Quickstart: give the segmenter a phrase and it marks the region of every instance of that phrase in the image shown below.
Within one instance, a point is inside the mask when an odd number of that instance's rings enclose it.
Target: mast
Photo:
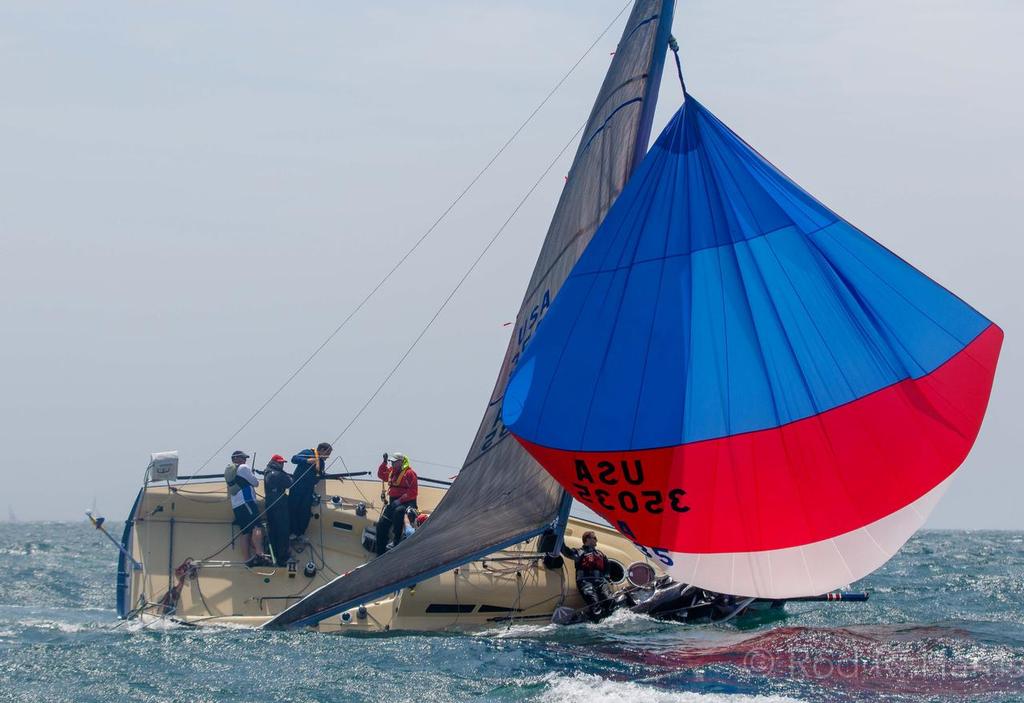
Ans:
[[[660,82],[674,0],[636,0],[585,127],[581,141],[521,305],[506,353],[479,427],[459,475],[425,526],[390,552],[345,577],[339,577],[281,613],[267,625],[273,628],[307,625],[514,544],[527,540],[555,527],[568,504],[558,483],[510,436],[501,419],[506,385],[522,354],[572,268],[623,188],[647,149],[654,109],[652,103]]]
[[[671,36],[674,11],[675,0],[665,0],[662,4],[658,21],[658,30],[654,41],[656,47],[663,47],[662,51],[655,51],[650,66],[649,74],[657,80],[648,80],[645,89],[642,106],[642,111],[637,132],[630,171],[630,176],[637,170],[648,151],[663,69]]]
[[[656,80],[647,80],[641,103],[642,107],[633,149],[633,157],[629,169],[630,178],[634,174],[647,154],[660,87],[660,80],[671,39],[675,0],[667,0],[662,3],[658,17],[652,17],[650,21],[658,23],[658,28],[654,41],[654,47],[666,47],[661,51],[655,50],[650,63],[649,76],[656,76]],[[553,529],[556,537],[551,554],[556,555],[560,552],[573,500],[571,495],[563,490],[558,513]]]

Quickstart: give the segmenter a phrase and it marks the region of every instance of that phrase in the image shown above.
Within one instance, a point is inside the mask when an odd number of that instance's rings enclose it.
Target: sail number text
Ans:
[[[641,489],[645,482],[642,460],[601,461],[591,464],[582,459],[575,459],[575,481],[572,485],[578,499],[591,507],[613,512],[637,513],[641,511],[654,514],[669,512],[684,513],[690,510],[686,502],[686,491],[681,488],[672,488],[666,491]]]

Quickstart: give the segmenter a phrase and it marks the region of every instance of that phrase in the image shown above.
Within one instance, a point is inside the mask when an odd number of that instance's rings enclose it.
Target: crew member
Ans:
[[[324,472],[327,460],[332,452],[332,446],[325,442],[320,444],[314,449],[306,449],[293,456],[291,462],[296,465],[293,474],[293,483],[289,492],[290,534],[301,537],[305,534],[311,518],[311,509],[317,484]]]
[[[412,535],[415,531],[417,526],[415,521],[419,518],[416,509],[410,509],[405,512],[403,528],[403,539]]]
[[[415,472],[411,466],[408,457],[399,451],[390,457],[384,452],[384,460],[378,468],[378,477],[386,484],[382,495],[388,502],[382,513],[376,529],[376,550],[378,555],[383,554],[390,546],[397,545],[403,538],[406,510],[417,508],[418,480]],[[389,546],[389,537],[392,541]]]
[[[293,485],[293,478],[284,471],[285,460],[283,456],[275,454],[267,464],[264,476],[265,510],[268,526],[268,534],[272,555],[278,566],[286,566],[289,556],[289,530],[290,520],[288,498],[286,491]]]
[[[426,513],[419,513],[418,515],[415,509],[410,509],[406,511],[406,524],[404,530],[404,537],[409,537],[424,524],[428,516]]]
[[[240,450],[232,453],[231,462],[225,469],[224,477],[227,484],[230,501],[234,515],[234,524],[238,526],[242,535],[243,552],[248,566],[267,564],[269,561],[263,550],[262,516],[260,512],[255,492],[259,482],[246,462],[250,455]]]
[[[586,615],[592,622],[596,622],[611,614],[616,609],[610,586],[610,562],[604,553],[597,549],[597,535],[592,531],[586,531],[582,536],[583,547],[579,549],[571,549],[563,543],[561,553],[574,561],[575,567],[577,589],[587,604]]]

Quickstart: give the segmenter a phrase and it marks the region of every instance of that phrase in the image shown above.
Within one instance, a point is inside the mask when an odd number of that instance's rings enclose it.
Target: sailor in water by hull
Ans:
[[[596,622],[610,615],[616,608],[610,581],[610,563],[606,555],[596,548],[598,541],[595,532],[587,530],[582,536],[582,549],[574,549],[562,544],[561,553],[574,561],[577,588],[587,605],[585,614],[592,622]]]

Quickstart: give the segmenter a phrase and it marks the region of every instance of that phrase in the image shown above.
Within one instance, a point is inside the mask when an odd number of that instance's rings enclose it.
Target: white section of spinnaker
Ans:
[[[869,574],[887,562],[924,523],[944,493],[951,479],[952,475],[926,494],[899,510],[870,524],[835,537],[801,546],[766,551],[704,554],[669,552],[675,564],[667,568],[675,579],[712,591],[745,596],[779,599],[818,595],[848,584]]]

